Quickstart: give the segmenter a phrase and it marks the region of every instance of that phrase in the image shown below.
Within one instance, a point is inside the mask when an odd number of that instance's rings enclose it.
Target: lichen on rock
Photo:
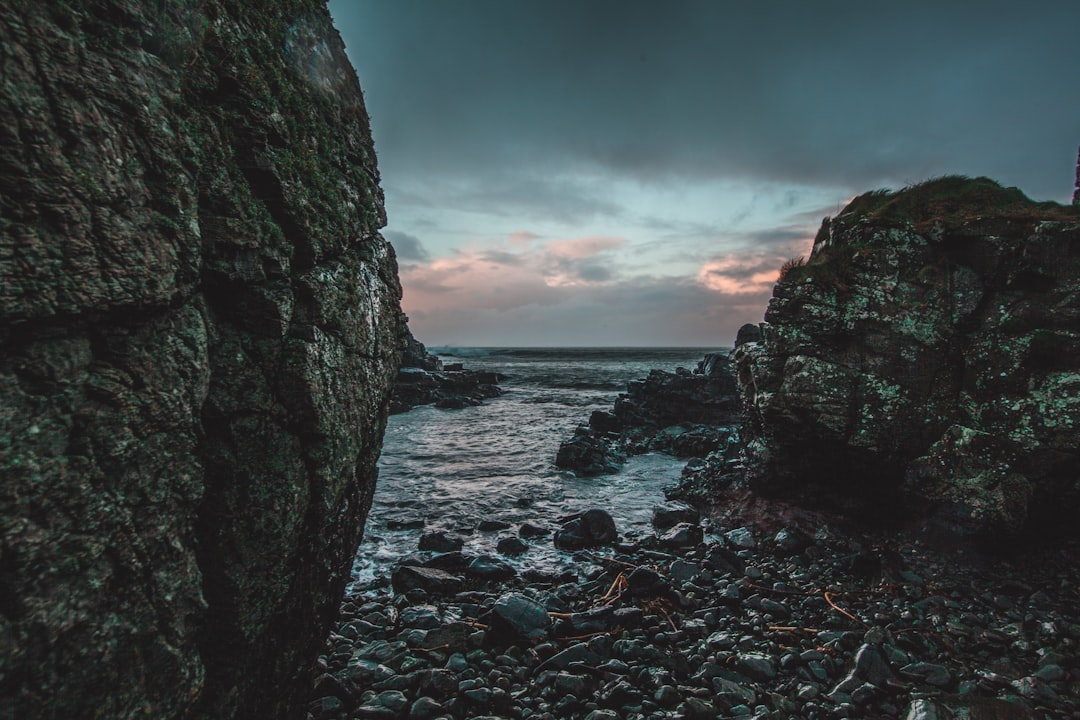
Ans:
[[[894,508],[931,516],[958,533],[984,536],[1013,533],[1079,509],[1080,425],[1080,295],[1080,211],[1053,203],[1034,203],[1014,188],[1004,188],[990,180],[944,177],[896,193],[874,192],[856,198],[836,217],[825,219],[807,263],[792,263],[774,289],[759,341],[741,344],[734,354],[743,405],[744,469],[751,485],[763,492],[859,500],[861,506],[895,516]]]
[[[367,117],[358,83],[323,2],[301,0],[256,4],[220,0],[166,3],[79,0],[61,3],[7,3],[0,8],[0,52],[5,80],[0,117],[0,477],[0,717],[296,717],[307,694],[307,671],[334,616],[369,507],[389,398],[401,351],[400,290],[393,251],[377,232],[386,221]]]

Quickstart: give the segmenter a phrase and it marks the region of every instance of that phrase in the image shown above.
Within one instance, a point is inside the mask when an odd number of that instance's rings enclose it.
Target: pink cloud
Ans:
[[[729,253],[704,263],[699,270],[696,280],[702,286],[714,292],[729,295],[757,294],[769,291],[778,279],[780,266],[790,257],[808,254],[813,244],[813,239],[808,237],[787,248],[791,254],[783,254],[784,249],[768,253]]]
[[[484,252],[463,252],[454,257],[438,259],[428,263],[401,269],[400,274],[404,292],[402,307],[408,314],[442,309],[485,309],[502,310],[534,304],[544,305],[559,302],[559,296],[528,263],[505,262]]]
[[[519,230],[510,234],[508,238],[510,244],[517,246],[529,246],[532,242],[541,238],[541,236],[532,232],[523,230]]]
[[[772,270],[761,269],[760,263],[736,256],[728,256],[705,263],[700,269],[697,278],[699,283],[710,290],[721,293],[734,295],[749,293],[759,293],[772,287],[778,276],[779,264]]]
[[[625,239],[619,237],[599,236],[590,236],[581,238],[553,240],[544,246],[551,253],[562,258],[581,259],[592,257],[604,251],[624,246],[629,242]]]

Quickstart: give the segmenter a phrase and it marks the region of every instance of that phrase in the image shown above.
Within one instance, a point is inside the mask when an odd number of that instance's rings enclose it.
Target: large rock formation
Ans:
[[[368,123],[358,83],[322,0],[159,2],[76,0],[0,4],[3,88],[0,119],[0,718],[299,717],[308,689],[308,668],[335,614],[369,506],[391,386],[397,371],[402,325],[394,255],[377,231],[386,221]]]
[[[807,263],[791,263],[775,288],[760,342],[743,344],[735,353],[744,411],[745,468],[752,485],[763,491],[856,497],[867,507],[889,510],[902,507],[933,515],[961,533],[1011,532],[1080,509],[1080,210],[1051,203],[1035,204],[1014,188],[1004,188],[986,179],[943,178],[896,193],[875,192],[858,197],[835,218],[825,220]]]
[[[592,476],[617,472],[629,455],[655,451],[687,458],[702,458],[726,446],[739,419],[739,400],[736,381],[726,354],[709,353],[693,372],[681,367],[673,373],[654,368],[646,378],[628,382],[626,393],[620,394],[610,411],[593,411],[588,424],[577,427],[573,438],[561,444],[556,457],[556,466],[583,476]]]

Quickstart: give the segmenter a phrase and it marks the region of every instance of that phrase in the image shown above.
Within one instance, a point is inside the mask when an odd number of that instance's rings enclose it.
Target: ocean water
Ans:
[[[501,384],[505,394],[473,409],[447,410],[424,406],[390,418],[380,462],[380,474],[372,508],[354,566],[354,585],[359,588],[385,582],[398,559],[416,550],[419,537],[424,530],[449,530],[464,536],[466,553],[495,555],[498,538],[513,533],[523,521],[555,529],[560,517],[597,506],[611,513],[622,536],[631,537],[651,531],[649,523],[653,506],[664,501],[663,488],[676,483],[685,462],[658,453],[633,457],[617,475],[581,479],[553,465],[558,448],[596,409],[609,409],[629,381],[647,376],[650,369],[694,368],[700,359],[717,348],[428,348],[447,362],[462,362],[468,369],[498,371],[507,377]],[[555,550],[550,536],[526,539],[530,550],[515,558],[504,558],[521,570],[532,568],[551,571],[568,562],[570,555]],[[511,529],[495,532],[477,532],[476,525],[485,518],[510,523]],[[399,529],[399,524],[421,522],[425,528]]]

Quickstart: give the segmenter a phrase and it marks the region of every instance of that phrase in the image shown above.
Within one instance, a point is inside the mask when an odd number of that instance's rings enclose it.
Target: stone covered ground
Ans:
[[[349,595],[319,664],[308,720],[355,718],[835,718],[980,719],[1080,718],[1080,598],[1075,577],[1080,545],[1073,539],[989,554],[969,546],[941,546],[922,536],[853,528],[837,518],[807,515],[741,525],[713,518],[701,524],[695,511],[667,506],[656,509],[653,536],[622,539],[608,546],[573,550],[574,569],[556,577],[528,570],[518,573],[497,557],[463,557],[453,536],[426,535],[423,552],[400,562],[390,586]],[[504,529],[501,551],[527,553],[530,545],[554,541],[550,531],[530,525]],[[556,533],[557,541],[569,548],[607,540],[608,525],[577,523],[585,537]]]

